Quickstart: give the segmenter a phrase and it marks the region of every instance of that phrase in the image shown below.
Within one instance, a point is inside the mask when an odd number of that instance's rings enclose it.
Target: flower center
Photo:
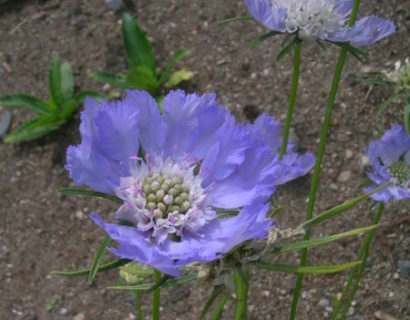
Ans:
[[[301,37],[310,38],[308,37],[324,38],[333,33],[343,28],[346,22],[346,17],[338,13],[335,9],[335,1],[323,0],[273,0],[273,11],[279,8],[287,10],[287,16],[285,22],[288,33],[292,33],[298,31]]]
[[[192,206],[192,200],[190,196],[190,189],[188,185],[184,183],[183,177],[166,173],[162,175],[159,172],[153,173],[146,177],[142,184],[142,191],[147,202],[145,206],[148,210],[153,210],[154,218],[155,219],[167,218],[170,213],[177,212],[184,215]]]
[[[201,186],[202,182],[201,176],[196,174],[195,165],[184,160],[179,162],[169,158],[165,160],[158,158],[147,163],[137,163],[132,176],[121,179],[120,186],[117,191],[117,195],[125,202],[117,212],[117,218],[131,223],[147,234],[147,240],[162,243],[168,238],[175,241],[180,237],[185,229],[195,233],[209,221],[215,218],[216,214],[209,206],[207,202],[206,190]]]
[[[391,179],[393,183],[401,186],[408,187],[410,183],[410,167],[403,162],[405,161],[400,161],[395,163],[390,166],[390,174],[392,179]]]

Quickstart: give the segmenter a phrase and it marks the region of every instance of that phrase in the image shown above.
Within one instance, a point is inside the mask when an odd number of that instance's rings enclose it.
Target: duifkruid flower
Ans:
[[[371,141],[368,151],[369,162],[375,171],[367,173],[368,177],[377,185],[382,185],[388,183],[387,187],[375,193],[371,197],[377,201],[382,201],[386,203],[392,199],[397,200],[402,200],[410,197],[410,137],[405,130],[403,126],[399,125],[393,125],[391,129],[386,132],[380,140]],[[366,193],[374,190],[377,186],[373,185],[365,189]]]
[[[391,34],[395,31],[395,26],[391,21],[382,19],[375,16],[368,16],[358,20],[350,29],[348,26],[349,17],[351,13],[353,4],[353,0],[245,0],[249,11],[254,18],[268,29],[282,33],[294,33],[298,32],[300,38],[304,39],[310,38],[339,43],[344,42],[350,42],[351,46],[358,47],[367,46]]]
[[[110,249],[115,255],[151,266],[169,275],[178,275],[180,266],[193,262],[208,262],[219,258],[236,246],[247,240],[265,238],[271,226],[271,221],[265,217],[270,207],[265,204],[274,191],[274,186],[304,173],[306,168],[301,169],[296,173],[299,162],[292,163],[293,171],[284,176],[283,172],[278,173],[279,162],[261,136],[250,132],[246,126],[236,124],[230,113],[218,104],[214,94],[188,95],[181,91],[173,91],[164,98],[162,105],[164,111],[162,116],[155,101],[148,93],[141,91],[128,91],[125,100],[110,103],[105,101],[99,104],[91,99],[86,100],[80,127],[82,142],[77,147],[71,146],[67,152],[67,168],[76,185],[85,184],[97,191],[114,194],[123,200],[123,204],[115,214],[116,223],[105,223],[96,213],[90,217],[120,245]],[[234,209],[239,214],[228,217],[219,215],[222,209]]]

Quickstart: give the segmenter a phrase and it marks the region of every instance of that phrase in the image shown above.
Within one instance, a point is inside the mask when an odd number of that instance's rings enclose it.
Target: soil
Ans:
[[[97,282],[90,286],[85,278],[63,278],[49,275],[52,270],[75,269],[89,266],[96,248],[105,235],[86,216],[96,209],[106,218],[116,208],[104,200],[58,195],[57,188],[72,185],[64,166],[66,146],[79,143],[79,113],[61,130],[34,142],[13,145],[0,143],[0,319],[136,319],[134,299],[129,293],[108,290],[107,286],[115,284],[118,278],[116,271],[97,276]],[[213,91],[240,121],[251,121],[263,111],[283,121],[290,89],[292,57],[287,55],[280,63],[274,61],[281,41],[277,38],[269,39],[252,51],[248,45],[257,36],[266,31],[254,22],[242,22],[227,26],[220,25],[219,21],[234,16],[247,14],[244,1],[188,0],[151,1],[141,0],[126,10],[135,15],[152,40],[159,65],[165,66],[175,49],[182,46],[191,49],[192,55],[183,61],[184,68],[197,72],[195,78],[185,86],[185,90],[202,92]],[[120,34],[120,14],[114,12],[101,0],[42,0],[22,1],[12,0],[0,7],[0,96],[12,92],[28,93],[48,99],[47,72],[49,63],[56,54],[73,65],[77,88],[92,88],[102,91],[103,86],[95,83],[87,76],[90,71],[103,70],[123,72],[127,67]],[[361,5],[360,15],[373,14],[394,20],[398,29],[395,35],[372,46],[365,64],[361,64],[352,57],[347,60],[336,105],[319,187],[316,213],[361,193],[366,164],[363,150],[371,140],[379,137],[382,129],[402,121],[403,105],[393,105],[380,119],[375,116],[378,105],[392,93],[388,88],[373,88],[369,95],[368,86],[355,82],[355,75],[362,70],[390,67],[409,52],[409,4],[404,0],[367,0]],[[350,319],[410,319],[409,289],[409,201],[388,205],[375,237],[367,269],[349,314]],[[293,128],[301,149],[316,151],[326,101],[339,49],[329,45],[328,57],[323,56],[320,48],[314,43],[304,42],[302,70]],[[249,302],[249,319],[288,319],[296,275],[268,272],[253,268]],[[296,319],[327,319],[331,307],[331,300],[341,291],[348,276],[348,272],[335,275],[306,277]],[[212,288],[208,286],[185,285],[177,288],[162,290],[162,319],[196,319]],[[287,207],[276,219],[281,229],[303,223],[311,177],[307,176],[278,189],[277,202]],[[355,260],[363,236],[309,251],[309,264],[335,264]],[[313,236],[317,237],[369,225],[375,213],[367,202],[343,215],[314,229]],[[12,129],[33,116],[24,110],[11,110],[13,118]],[[299,253],[273,259],[281,262],[298,263]],[[142,297],[144,314],[149,320],[151,296]],[[234,301],[230,296],[223,318],[231,320]],[[45,306],[54,299],[56,304],[49,312]]]

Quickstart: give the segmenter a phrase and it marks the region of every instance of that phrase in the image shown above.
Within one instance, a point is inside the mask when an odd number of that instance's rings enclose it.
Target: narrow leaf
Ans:
[[[211,318],[211,320],[216,320],[220,319],[220,317],[224,309],[224,307],[228,299],[226,295],[223,295],[221,301],[215,310]]]
[[[123,38],[124,44],[129,62],[133,66],[145,66],[150,69],[154,71],[155,69],[155,61],[153,52],[152,47],[150,42],[146,36],[144,31],[140,27],[135,19],[129,14],[124,14],[122,21],[122,28]]]
[[[180,48],[176,50],[171,61],[165,69],[161,75],[159,82],[160,86],[161,86],[167,81],[172,70],[175,66],[178,61],[184,57],[190,55],[190,51],[188,49],[184,48]]]
[[[338,234],[320,238],[296,242],[294,243],[286,244],[278,248],[273,249],[272,253],[283,253],[291,251],[298,250],[306,248],[311,248],[322,245],[337,241],[349,237],[357,236],[357,235],[368,232],[377,228],[378,224],[366,227],[360,228],[343,233]]]
[[[98,248],[93,260],[90,270],[88,280],[88,281],[90,285],[93,281],[98,271],[98,267],[99,267],[101,261],[105,255],[107,246],[108,248],[112,243],[112,239],[108,236],[106,236]]]
[[[238,16],[236,17],[230,18],[220,21],[219,23],[224,25],[226,24],[230,24],[236,22],[242,21],[246,21],[253,20],[253,17],[249,16]]]
[[[42,116],[34,119],[25,123],[17,129],[17,130],[6,135],[3,142],[10,143],[14,143],[19,142],[30,141],[39,138],[48,134],[56,130],[63,124],[60,119],[53,116]]]
[[[399,100],[403,93],[401,92],[398,93],[391,96],[387,99],[381,104],[377,113],[377,116],[380,117],[392,103],[394,103],[398,100]]]
[[[359,265],[362,261],[355,261],[348,263],[340,265],[332,265],[310,266],[288,265],[276,264],[272,264],[261,261],[253,263],[258,267],[269,270],[281,272],[286,272],[302,274],[328,274],[340,272],[345,271]]]
[[[153,95],[155,95],[159,92],[160,86],[159,88],[159,83],[154,73],[151,69],[146,66],[133,66],[128,73],[126,77],[127,87],[133,89],[145,90],[149,92]]]
[[[204,320],[206,315],[209,311],[217,297],[224,291],[225,287],[224,285],[219,285],[221,286],[216,286],[214,287],[210,297],[206,303],[199,317],[200,320]]]
[[[68,101],[73,97],[74,91],[74,82],[72,70],[71,65],[67,62],[63,62],[60,67],[61,79],[61,91],[62,97],[64,102]]]
[[[72,99],[67,102],[62,106],[62,110],[61,117],[66,120],[67,120],[71,117],[72,113],[78,109],[83,103],[86,97],[90,97],[94,99],[94,100],[101,101],[101,95],[96,92],[87,90],[79,92],[73,99]]]
[[[118,268],[131,262],[131,260],[125,259],[117,259],[119,260],[111,261],[100,266],[98,268],[97,272],[105,272],[113,269]],[[89,275],[91,268],[86,268],[88,269],[83,269],[75,271],[54,271],[50,274],[55,275],[72,277],[75,276],[84,276]]]
[[[166,85],[167,88],[171,88],[176,86],[182,82],[184,81],[188,81],[193,78],[194,74],[195,73],[185,69],[181,69],[172,73]]]
[[[93,72],[89,74],[91,78],[98,82],[107,83],[115,87],[122,89],[127,89],[128,87],[126,80],[124,76],[105,72]]]
[[[51,99],[54,104],[53,105],[57,110],[61,104],[63,99],[62,90],[61,84],[62,84],[61,78],[61,74],[59,58],[55,57],[52,61],[49,68],[48,76],[50,95]]]
[[[356,206],[360,203],[366,200],[373,194],[381,190],[387,186],[385,183],[384,185],[380,186],[377,188],[368,193],[362,195],[356,198],[347,201],[342,204],[330,209],[319,215],[307,221],[300,226],[304,227],[311,226],[316,225],[333,217],[346,211],[351,208],[355,207]]]
[[[283,47],[276,57],[276,61],[279,61],[288,54],[293,51],[294,46],[298,43],[296,42],[302,41],[296,37],[298,36],[295,36],[295,37],[290,43]]]
[[[280,32],[272,31],[270,31],[258,37],[251,42],[249,46],[252,50],[253,49],[259,45],[259,44],[265,40],[277,35],[281,34]]]
[[[407,105],[405,109],[404,122],[405,128],[408,134],[410,135],[410,103],[408,104]]]
[[[27,109],[36,113],[40,115],[49,114],[49,108],[48,104],[44,101],[36,97],[28,95],[22,94],[12,94],[10,95],[6,95],[0,98],[0,105],[10,107],[19,107]]]
[[[368,56],[368,53],[365,51],[361,49],[354,47],[349,44],[347,46],[348,50],[356,59],[363,63],[365,63],[364,62],[363,58]]]
[[[117,203],[123,203],[121,199],[113,195],[108,194],[94,191],[92,190],[81,188],[59,188],[58,192],[65,195],[75,195],[92,196],[97,197],[104,198]]]

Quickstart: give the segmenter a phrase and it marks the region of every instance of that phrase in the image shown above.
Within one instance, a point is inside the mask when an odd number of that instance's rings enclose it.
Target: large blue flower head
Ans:
[[[311,38],[335,42],[350,42],[352,46],[358,47],[367,46],[391,34],[395,31],[395,25],[390,21],[373,16],[365,17],[359,20],[349,29],[348,22],[354,0],[245,0],[249,11],[255,19],[267,28],[277,32],[288,33],[299,32],[300,38]]]
[[[368,177],[377,185],[381,185],[388,183],[387,187],[377,192],[370,197],[377,201],[382,201],[386,203],[392,199],[401,200],[410,198],[410,137],[405,130],[403,126],[399,125],[393,125],[391,129],[386,132],[380,140],[372,141],[369,146],[368,155],[370,163],[375,171],[367,173]],[[364,189],[368,192],[374,190],[374,185]]]
[[[91,218],[100,226],[121,246],[109,249],[118,256],[152,266],[167,274],[178,275],[180,266],[192,262],[208,262],[219,258],[236,246],[247,240],[264,238],[271,227],[271,221],[265,218],[269,207],[265,203],[274,191],[275,186],[306,173],[313,165],[310,154],[300,156],[291,152],[287,160],[280,161],[271,149],[278,139],[275,133],[270,138],[266,131],[274,121],[265,115],[257,124],[247,127],[236,124],[231,114],[218,104],[214,94],[188,95],[181,91],[173,91],[165,97],[162,104],[164,112],[160,114],[157,103],[148,93],[141,91],[128,91],[125,100],[109,103],[105,101],[99,104],[91,99],[86,100],[80,128],[82,139],[81,145],[68,147],[66,167],[75,184],[85,184],[98,191],[115,194],[124,201],[116,213],[116,218],[121,224],[105,223],[96,213]],[[221,209],[235,209],[240,212],[232,217],[222,219],[218,213]]]

